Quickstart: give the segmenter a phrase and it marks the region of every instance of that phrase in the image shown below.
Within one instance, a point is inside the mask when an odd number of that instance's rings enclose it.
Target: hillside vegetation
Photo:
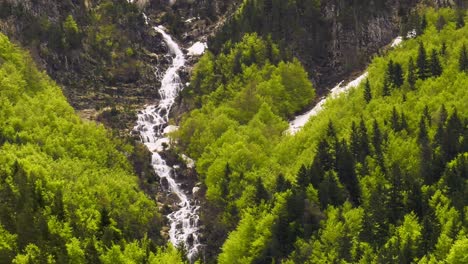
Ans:
[[[181,261],[181,257],[172,247],[165,251],[156,247],[163,243],[159,233],[162,221],[155,202],[139,190],[137,177],[133,175],[126,156],[132,154],[132,148],[116,140],[101,126],[80,120],[66,101],[60,89],[44,74],[36,70],[29,56],[14,46],[5,36],[0,34],[0,263],[159,263]]]
[[[208,226],[207,243],[213,262],[216,256],[218,263],[351,263],[465,263],[468,246],[467,228],[468,130],[468,61],[467,57],[468,33],[463,13],[451,9],[421,10],[417,38],[407,40],[400,46],[380,57],[374,58],[370,66],[368,79],[350,93],[328,102],[322,112],[316,116],[295,136],[286,135],[287,118],[311,102],[313,95],[307,76],[296,61],[280,62],[284,57],[260,56],[255,54],[277,54],[274,45],[252,45],[247,43],[270,43],[252,34],[236,45],[226,44],[218,56],[207,54],[195,68],[191,84],[193,91],[204,96],[192,96],[195,106],[203,106],[193,111],[183,119],[178,137],[182,149],[197,159],[197,169],[206,188],[208,202],[203,219]],[[222,243],[221,253],[215,249]]]

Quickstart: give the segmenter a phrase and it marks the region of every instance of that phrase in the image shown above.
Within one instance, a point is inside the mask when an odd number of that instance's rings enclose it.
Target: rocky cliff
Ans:
[[[63,90],[69,101],[85,118],[96,119],[111,127],[121,130],[131,128],[136,117],[135,111],[148,101],[153,101],[158,98],[159,74],[166,69],[168,60],[165,56],[167,50],[160,35],[146,25],[142,12],[147,13],[150,20],[150,25],[162,24],[187,46],[200,38],[205,39],[232,5],[232,1],[196,1],[136,0],[132,1],[122,0],[90,0],[68,1],[34,0],[2,0],[0,4],[0,31],[30,51],[37,64],[62,86]]]
[[[242,9],[220,30],[216,37],[211,39],[210,45],[215,53],[220,52],[222,44],[228,39],[239,40],[245,32],[256,32],[264,36],[269,36],[283,47],[286,57],[293,55],[301,60],[308,71],[320,94],[354,72],[362,69],[369,61],[370,57],[399,34],[401,21],[409,18],[411,10],[421,1],[415,0],[378,0],[356,1],[334,0],[327,1],[313,0],[282,1],[274,0],[249,0],[244,2]],[[441,5],[450,5],[450,2],[442,1]],[[428,4],[434,4],[434,1],[424,1]]]

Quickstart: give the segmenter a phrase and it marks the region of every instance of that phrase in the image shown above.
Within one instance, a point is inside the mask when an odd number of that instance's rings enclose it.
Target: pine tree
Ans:
[[[442,66],[441,66],[437,52],[435,49],[432,49],[430,62],[430,66],[431,74],[433,77],[437,77],[441,75],[442,73]]]
[[[355,122],[353,121],[351,126],[350,143],[350,148],[351,152],[356,160],[359,160],[360,146],[358,129]]]
[[[367,128],[363,119],[361,118],[359,129],[359,138],[361,154],[361,162],[364,161],[365,157],[368,155],[370,155],[370,148],[369,139],[367,131]]]
[[[403,75],[403,71],[402,67],[400,63],[395,63],[393,68],[393,84],[397,87],[401,87],[401,84],[402,86],[404,82]]]
[[[459,29],[464,27],[465,26],[464,15],[463,11],[459,10],[457,13],[456,29]]]
[[[419,127],[418,138],[417,138],[420,149],[421,161],[420,170],[421,178],[424,179],[426,184],[432,184],[434,180],[432,176],[432,153],[430,145],[430,142],[425,120],[427,118],[423,115],[420,120]]]
[[[411,89],[414,89],[417,78],[415,72],[415,67],[414,62],[412,57],[410,57],[408,65],[408,70],[407,81],[410,86]]]
[[[364,98],[367,103],[369,103],[371,101],[372,97],[370,84],[368,79],[367,78],[364,86]]]
[[[377,120],[374,119],[373,126],[373,131],[372,140],[374,148],[376,153],[381,153],[382,137],[382,136]]]
[[[402,111],[401,114],[400,121],[401,119],[400,126],[400,130],[404,130],[408,131],[408,126],[406,118],[406,116]]]
[[[390,82],[387,76],[384,78],[384,82],[382,91],[382,95],[385,96],[389,96],[390,94],[390,85],[389,81]]]
[[[396,132],[400,131],[400,124],[398,112],[397,113],[396,107],[393,107],[392,112],[392,116],[390,122],[391,120],[391,128]]]
[[[440,15],[436,23],[436,28],[438,32],[439,32],[443,29],[446,24],[446,21],[443,15]]]
[[[426,15],[423,15],[422,19],[421,20],[421,27],[420,25],[421,32],[420,32],[421,34],[424,33],[425,29],[426,29],[428,24],[427,20]]]
[[[275,183],[276,191],[277,192],[283,192],[291,188],[291,185],[289,181],[285,179],[284,175],[281,172],[276,179],[276,185]]]
[[[297,177],[297,184],[299,188],[306,188],[310,182],[311,184],[308,170],[305,165],[302,165],[300,169],[299,170]],[[319,186],[314,183],[312,183],[315,187]]]
[[[430,116],[429,112],[429,109],[427,105],[426,104],[423,112],[423,116],[426,118],[426,122],[427,121],[429,126],[433,125],[432,124],[431,114]]]
[[[256,193],[255,194],[255,199],[257,203],[261,203],[262,201],[266,201],[269,199],[269,195],[268,192],[265,187],[261,178],[262,177],[257,177],[255,184]]]
[[[442,45],[440,53],[442,56],[446,56],[447,52],[447,48],[445,40],[442,44]]]
[[[419,42],[419,47],[417,60],[418,76],[419,78],[424,80],[425,79],[429,76],[427,76],[428,70],[428,65],[427,60],[426,51],[422,42]]]
[[[446,129],[447,133],[447,144],[446,149],[448,157],[447,161],[451,161],[460,151],[460,138],[463,134],[463,125],[458,115],[457,109],[455,109],[455,111],[450,116],[447,121]]]
[[[464,43],[460,52],[459,59],[459,70],[464,72],[468,72],[468,56],[466,46]]]

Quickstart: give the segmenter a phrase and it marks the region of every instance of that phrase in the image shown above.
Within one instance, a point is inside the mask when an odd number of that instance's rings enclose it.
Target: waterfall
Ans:
[[[178,72],[186,63],[185,57],[182,51],[176,42],[165,32],[163,26],[153,28],[162,35],[172,57],[172,63],[165,73],[161,81],[161,86],[159,90],[160,100],[157,105],[147,105],[138,115],[138,119],[137,124],[134,129],[139,132],[141,141],[148,147],[152,154],[152,165],[159,178],[167,180],[169,187],[169,191],[177,195],[179,199],[179,209],[168,215],[170,226],[169,234],[171,243],[175,246],[183,245],[187,251],[187,257],[191,262],[196,257],[202,245],[199,240],[199,217],[198,212],[200,208],[190,195],[185,193],[175,179],[175,172],[173,168],[167,165],[166,161],[162,158],[159,152],[163,150],[163,146],[170,143],[167,134],[177,128],[173,126],[168,126],[169,116],[171,109],[175,102],[176,97],[183,88]]]

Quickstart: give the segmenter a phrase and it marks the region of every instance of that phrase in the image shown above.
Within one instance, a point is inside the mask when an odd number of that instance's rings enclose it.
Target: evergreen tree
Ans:
[[[420,154],[421,160],[420,171],[421,177],[425,182],[427,184],[432,184],[434,181],[432,175],[432,153],[430,145],[430,142],[425,120],[427,118],[423,115],[421,118],[419,123],[418,142],[420,149]]]
[[[462,47],[461,51],[460,49],[459,62],[459,70],[464,72],[468,72],[468,56],[467,51],[465,43]]]
[[[408,64],[408,70],[407,81],[411,89],[414,89],[415,85],[417,79],[415,71],[415,67],[414,62],[412,57],[410,57]]]
[[[441,75],[442,73],[442,66],[441,66],[437,52],[435,49],[432,49],[430,62],[430,66],[431,74],[433,77],[437,77]]]
[[[402,67],[400,63],[395,63],[393,68],[393,83],[396,87],[400,87],[404,82],[403,75],[403,71]]]
[[[432,124],[432,119],[430,114],[429,113],[429,109],[427,105],[425,105],[425,107],[423,111],[423,116],[426,120],[429,126],[433,125]]]
[[[269,195],[268,192],[265,187],[261,178],[262,177],[257,177],[255,184],[255,188],[256,192],[255,195],[255,199],[257,203],[261,203],[262,201],[266,201],[269,199]]]
[[[372,140],[374,148],[376,153],[381,153],[382,138],[382,134],[379,127],[377,120],[374,119],[373,126],[373,131]]]
[[[366,156],[369,155],[370,155],[370,146],[369,139],[367,131],[367,128],[363,119],[361,118],[359,129],[359,138],[361,154],[360,157],[360,161],[363,162]]]
[[[371,101],[372,97],[370,84],[368,79],[367,78],[364,86],[364,98],[367,103],[369,103]]]
[[[386,76],[384,79],[384,81],[382,90],[382,94],[385,98],[385,96],[389,96],[390,94],[390,82],[388,77]]]
[[[465,25],[464,16],[465,16],[463,12],[464,11],[458,10],[457,14],[456,27],[458,29],[463,28]]]
[[[442,56],[446,56],[447,52],[447,48],[445,40],[442,44],[442,45],[440,53]]]
[[[443,29],[446,24],[446,21],[443,15],[440,15],[436,23],[436,28],[438,32],[439,32]]]
[[[421,30],[419,35],[423,33],[424,33],[425,29],[426,29],[428,24],[427,20],[426,15],[423,15],[421,20],[421,24],[420,29]]]
[[[355,164],[354,158],[348,146],[347,142],[344,139],[339,143],[340,145],[337,151],[336,157],[337,163],[337,171],[340,181],[346,188],[350,196],[351,201],[356,205],[359,203],[360,198],[359,187],[359,183],[357,177],[355,173],[354,162]]]
[[[275,183],[276,188],[276,192],[283,192],[291,188],[291,185],[288,180],[287,181],[282,173],[280,173],[276,179],[276,185]]]
[[[457,156],[457,155],[460,151],[460,138],[463,134],[463,125],[458,115],[457,109],[455,109],[455,111],[450,116],[447,121],[446,127],[447,135],[447,146],[445,147],[447,154],[447,160],[445,161],[450,161]]]
[[[406,118],[406,116],[402,111],[400,119],[401,120],[400,125],[400,130],[404,130],[408,131],[408,126]]]
[[[391,120],[391,128],[396,132],[400,131],[400,126],[399,115],[396,109],[396,107],[393,107],[392,112],[392,116],[390,122]]]
[[[419,47],[417,61],[418,76],[419,78],[424,80],[425,79],[428,77],[428,65],[427,60],[426,51],[422,42],[419,42]]]

